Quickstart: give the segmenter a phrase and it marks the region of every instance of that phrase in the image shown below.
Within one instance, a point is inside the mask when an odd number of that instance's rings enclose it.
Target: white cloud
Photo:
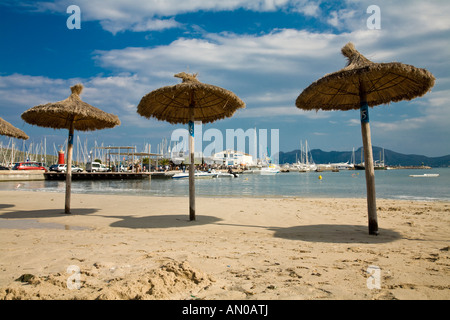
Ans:
[[[427,121],[426,117],[422,117],[418,118],[409,118],[396,121],[392,122],[385,122],[375,121],[370,125],[374,128],[378,129],[382,132],[392,134],[398,131],[416,130],[424,127]]]
[[[370,15],[366,11],[369,6],[374,4],[372,0],[355,1],[351,0],[336,3],[339,9],[334,9],[328,2],[305,0],[167,0],[162,1],[156,0],[112,0],[108,1],[100,0],[77,0],[76,4],[81,8],[82,19],[89,21],[99,21],[105,30],[115,33],[122,31],[130,30],[135,32],[161,30],[169,28],[177,28],[181,26],[175,19],[176,15],[201,11],[232,11],[241,9],[259,12],[274,12],[278,10],[297,12],[309,17],[314,17],[340,30],[351,30],[366,29],[366,21]],[[418,33],[425,34],[431,31],[446,31],[450,29],[450,21],[447,14],[450,10],[450,1],[430,1],[414,0],[392,1],[380,0],[376,3],[381,9],[382,29],[390,29],[391,33],[401,34]],[[67,6],[75,4],[73,0],[56,0],[52,2],[19,3],[25,10],[46,11],[58,12],[65,15]]]
[[[306,16],[318,17],[319,16],[321,12],[319,4],[317,2],[301,1],[296,6],[294,10],[294,11],[302,13]]]
[[[122,0],[107,1],[101,0],[78,0],[76,5],[86,9],[87,18],[91,20],[118,19],[123,19],[134,15],[136,20],[142,17],[163,17],[174,16],[185,13],[201,11],[232,11],[238,9],[242,9],[260,12],[268,12],[278,10],[285,8],[295,7],[298,11],[305,11],[309,13],[315,12],[315,1],[299,0],[187,0],[183,1],[175,0],[166,0],[162,1],[156,0],[136,0],[132,1]],[[58,0],[53,3],[42,3],[38,5],[44,9],[56,10],[62,8],[66,8],[68,5],[73,4],[73,0]]]
[[[209,11],[213,12],[222,11],[233,11],[239,9],[260,12],[273,12],[279,10],[289,10],[301,13],[307,16],[312,16],[317,17],[320,10],[319,6],[315,1],[305,0],[186,0],[182,1],[178,0],[135,0],[131,1],[125,0],[112,0],[108,1],[100,0],[79,0],[75,3],[81,8],[82,18],[88,21],[99,21],[104,29],[114,34],[119,32],[128,30],[136,32],[162,30],[170,28],[177,28],[182,25],[173,19],[176,15],[201,11]],[[65,13],[65,9],[70,5],[74,4],[72,0],[57,0],[53,2],[38,2],[34,4],[22,4],[23,7],[29,10],[46,11]]]
[[[117,21],[106,19],[101,21],[102,28],[108,31],[115,35],[119,32],[130,30],[134,32],[153,31],[159,31],[167,29],[176,28],[182,26],[172,18],[170,19],[154,19],[142,20],[137,22],[131,23],[127,21]]]
[[[335,27],[338,27],[339,23],[338,15],[336,11],[330,13],[330,17],[327,20],[327,22],[331,25]]]
[[[140,148],[142,144],[151,140],[156,141],[164,137],[169,137],[174,126],[162,121],[144,118],[137,113],[137,106],[142,96],[151,91],[151,82],[136,75],[120,75],[109,77],[102,77],[62,79],[53,79],[48,77],[15,74],[7,76],[0,76],[0,111],[3,118],[27,133],[30,137],[26,144],[42,142],[44,135],[47,140],[47,146],[63,144],[67,136],[67,132],[63,130],[53,130],[30,125],[24,122],[19,115],[35,105],[63,100],[70,95],[70,86],[80,82],[85,86],[81,98],[86,102],[104,111],[118,115],[122,125],[111,129],[88,132],[76,132],[76,136],[83,141],[87,140],[91,148],[95,142],[115,145],[119,144],[136,145]]]
[[[448,103],[450,95],[450,89],[432,92],[421,98],[406,102],[401,102],[392,106],[392,110],[381,110],[376,116],[376,120],[370,122],[373,134],[380,141],[385,141],[385,145],[391,144],[395,146],[399,151],[407,146],[412,150],[417,150],[418,145],[422,148],[426,154],[437,156],[447,154],[450,147],[450,143],[447,137],[450,137],[450,127],[447,122],[450,118],[450,110],[448,107]],[[402,109],[400,114],[395,113],[392,117],[384,117],[379,114],[384,113],[393,113],[397,108]],[[350,123],[355,124],[360,120],[351,120]]]
[[[427,33],[433,31],[448,31],[450,28],[450,19],[448,19],[448,13],[450,9],[450,3],[447,1],[428,1],[412,0],[414,1],[388,2],[380,6],[382,11],[382,20],[387,28],[396,27],[396,32],[419,34]]]
[[[314,74],[322,76],[335,65],[336,60],[332,57],[340,54],[339,49],[345,41],[345,36],[340,36],[329,34],[318,34],[290,29],[272,31],[268,34],[259,36],[230,34],[206,34],[203,39],[177,39],[168,45],[144,48],[135,47],[108,51],[97,51],[95,58],[101,66],[117,70],[135,73],[149,77],[168,78],[180,71],[186,71],[187,67],[193,72],[199,72],[200,80],[213,82],[218,85],[223,84],[231,85],[245,82],[244,86],[254,86],[261,82],[272,83],[281,77],[304,79],[304,74],[310,74],[309,78],[312,82]],[[340,68],[345,65],[345,59],[341,58]]]
[[[355,10],[347,9],[341,9],[343,10],[333,11],[331,12],[329,17],[327,20],[328,23],[333,26],[339,29],[342,29],[352,27],[350,22],[354,22],[352,24],[354,24],[355,17],[357,17],[358,16]]]
[[[17,108],[29,108],[36,105],[48,102],[51,97],[63,93],[61,89],[63,85],[67,85],[66,90],[70,95],[70,81],[59,79],[55,80],[40,76],[33,76],[17,74],[13,74],[8,76],[0,76],[0,106],[2,109],[2,114],[16,113]]]
[[[359,126],[361,123],[359,119],[350,119],[347,121],[347,125],[350,126]]]
[[[82,100],[107,112],[117,114],[123,123],[131,126],[144,127],[149,124],[144,122],[141,117],[136,113],[136,109],[141,97],[150,91],[147,80],[139,78],[137,75],[122,75],[111,77],[95,77],[87,79],[73,78],[75,79],[53,79],[46,77],[15,74],[8,76],[0,76],[0,107],[3,114],[14,116],[19,119],[21,113],[36,105],[63,100],[70,95],[70,86],[80,82],[84,85],[84,89],[82,93]]]

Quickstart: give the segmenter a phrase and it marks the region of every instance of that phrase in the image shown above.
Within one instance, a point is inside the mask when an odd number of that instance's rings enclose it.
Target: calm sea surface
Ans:
[[[365,171],[350,171],[342,170],[338,172],[318,172],[300,173],[296,172],[282,173],[272,176],[265,176],[249,174],[243,174],[236,178],[200,179],[196,179],[196,195],[204,197],[337,197],[349,197],[366,198]],[[450,168],[438,168],[429,170],[411,170],[407,169],[375,171],[375,179],[377,198],[416,200],[441,200],[450,201]],[[115,180],[93,181],[72,181],[72,192],[82,194],[116,194],[146,196],[188,196],[188,180],[160,179],[150,180]],[[55,192],[65,192],[65,181],[17,181],[15,182],[0,182],[0,190],[17,190]],[[440,177],[432,178],[413,178],[408,175],[413,174],[428,174],[430,173],[438,173]],[[318,175],[322,176],[321,181]]]

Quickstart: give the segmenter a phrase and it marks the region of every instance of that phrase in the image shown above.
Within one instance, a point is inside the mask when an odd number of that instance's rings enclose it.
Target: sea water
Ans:
[[[366,198],[366,189],[365,172],[356,170],[342,170],[338,172],[291,172],[272,175],[242,174],[237,178],[195,179],[196,196],[203,197],[287,197],[310,198],[330,197],[341,198],[351,197]],[[437,168],[429,170],[414,169],[380,170],[375,171],[376,198],[412,200],[425,200],[432,201],[437,200],[450,201],[450,168]],[[189,196],[188,179],[153,179],[151,180],[128,180],[72,181],[72,193],[87,194],[112,194],[146,196]],[[28,181],[0,182],[0,190],[16,190],[52,192],[65,192],[65,181],[42,180],[44,181]],[[438,172],[439,177],[417,178],[410,177],[410,175],[420,175]]]

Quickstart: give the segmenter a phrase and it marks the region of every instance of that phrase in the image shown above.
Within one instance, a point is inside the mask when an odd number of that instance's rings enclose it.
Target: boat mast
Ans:
[[[301,140],[300,158],[300,161],[302,165],[304,164],[303,149],[303,145]]]
[[[352,153],[352,159],[351,159],[353,166],[356,162],[355,157],[355,151],[353,146]]]
[[[308,151],[307,140],[305,140],[305,153],[306,161],[306,165],[309,166],[309,160]]]

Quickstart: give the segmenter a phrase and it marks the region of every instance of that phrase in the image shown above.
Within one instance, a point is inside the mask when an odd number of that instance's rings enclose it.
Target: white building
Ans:
[[[218,163],[229,166],[244,165],[249,166],[253,164],[253,157],[250,155],[246,153],[240,151],[230,150],[225,150],[214,154],[213,157],[215,163]]]

